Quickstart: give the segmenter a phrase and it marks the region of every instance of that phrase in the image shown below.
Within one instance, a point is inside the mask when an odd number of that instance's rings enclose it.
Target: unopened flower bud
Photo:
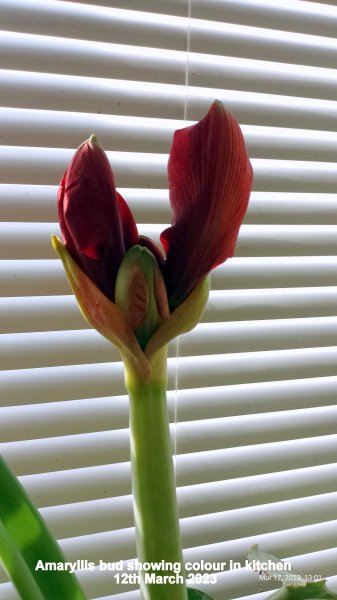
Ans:
[[[142,349],[146,347],[148,341],[161,324],[169,315],[168,303],[165,286],[158,264],[152,253],[146,248],[136,244],[127,252],[121,264],[117,275],[115,293],[116,303],[124,313]]]

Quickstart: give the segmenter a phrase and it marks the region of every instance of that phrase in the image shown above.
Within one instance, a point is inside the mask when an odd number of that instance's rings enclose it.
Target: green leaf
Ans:
[[[278,590],[269,596],[267,600],[312,600],[316,599],[335,600],[337,599],[336,595],[328,590],[325,585],[325,580],[321,580],[314,582],[308,582],[304,585],[289,584],[285,584]]]
[[[292,584],[299,586],[304,586],[308,583],[303,575],[294,569],[289,570],[283,561],[272,554],[266,553],[260,550],[257,544],[249,549],[247,557],[249,561],[252,561],[254,567],[256,564],[256,570],[261,570],[278,581],[282,581],[286,585]]]
[[[259,549],[258,545],[254,545],[249,549],[248,556],[248,561],[255,561],[261,563],[261,569],[270,576],[283,583],[282,587],[268,596],[267,600],[312,600],[316,599],[337,600],[337,595],[329,591],[326,587],[324,578],[317,581],[311,581],[313,576],[306,576],[302,574],[294,569],[288,569],[284,568],[280,570],[272,565],[286,565],[283,561],[271,554],[263,552]],[[271,566],[265,566],[270,560]]]
[[[66,560],[60,548],[47,528],[42,518],[26,494],[22,486],[10,470],[0,455],[0,559],[8,575],[12,580],[22,600],[87,600],[74,574],[64,570],[49,570],[35,569],[39,561],[60,564],[64,567]]]
[[[187,588],[188,596],[188,600],[214,600],[214,598],[202,591],[191,588]]]

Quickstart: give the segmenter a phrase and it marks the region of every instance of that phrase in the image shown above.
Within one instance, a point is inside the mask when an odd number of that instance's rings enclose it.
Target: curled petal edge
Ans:
[[[208,299],[210,288],[210,279],[207,275],[192,291],[186,298],[172,313],[162,324],[153,335],[149,341],[144,351],[147,358],[151,364],[158,351],[168,344],[169,341],[182,334],[190,331],[198,324],[200,320]]]
[[[151,368],[148,360],[140,347],[136,338],[120,308],[108,299],[97,287],[75,262],[59,238],[52,235],[52,245],[62,262],[70,285],[83,315],[90,325],[117,347],[126,366],[137,375],[138,379],[145,383],[149,381],[151,374]]]

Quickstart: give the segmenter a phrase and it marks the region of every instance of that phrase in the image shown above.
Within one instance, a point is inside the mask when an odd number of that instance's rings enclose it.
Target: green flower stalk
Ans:
[[[175,133],[168,163],[168,173],[171,205],[173,210],[172,225],[160,234],[163,250],[151,240],[139,234],[129,207],[117,191],[108,159],[95,136],[83,143],[77,151],[61,182],[58,195],[59,220],[64,244],[53,236],[53,245],[61,259],[80,308],[87,321],[119,349],[125,368],[125,383],[130,397],[130,416],[132,483],[138,561],[152,563],[153,570],[145,576],[141,570],[142,600],[185,600],[193,594],[185,586],[171,445],[166,400],[167,372],[167,348],[169,341],[195,327],[200,320],[209,294],[209,271],[233,255],[241,223],[246,211],[252,180],[252,170],[238,122],[217,100],[200,122]],[[181,564],[181,575],[172,582],[173,570],[158,568],[153,563]]]
[[[152,569],[146,576],[154,574],[161,583],[141,581],[142,597],[146,600],[164,600],[172,598],[179,600],[188,600],[184,579],[183,559],[177,507],[170,435],[166,399],[166,382],[153,380],[148,383],[137,382],[131,377],[127,385],[130,401],[131,462],[132,470],[132,484],[138,560],[142,563],[153,563],[160,562],[179,565],[181,570],[177,577],[171,568]],[[162,362],[162,374],[165,374],[166,348],[157,359]]]

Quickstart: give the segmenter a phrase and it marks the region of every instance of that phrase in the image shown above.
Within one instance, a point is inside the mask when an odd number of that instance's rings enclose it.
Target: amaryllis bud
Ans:
[[[142,349],[146,347],[148,341],[161,324],[169,315],[168,303],[165,286],[158,264],[152,253],[146,248],[136,244],[127,252],[122,262],[116,278],[115,300],[117,305],[123,312]]]
[[[121,195],[116,191],[114,177],[107,157],[96,136],[92,135],[89,140],[85,141],[77,150],[61,182],[58,193],[58,209],[60,225],[64,243],[68,251],[76,262],[97,286],[110,300],[114,300],[115,281],[118,269],[126,251],[133,245],[138,243],[139,239],[137,228],[130,210]]]
[[[143,380],[147,381],[157,355],[174,337],[191,329],[197,324],[207,301],[209,287],[208,272],[233,254],[241,223],[246,210],[252,182],[252,171],[241,130],[233,115],[223,107],[219,101],[215,101],[204,118],[194,125],[175,132],[168,165],[170,200],[173,211],[171,227],[162,232],[161,239],[166,255],[165,259],[160,248],[150,239],[139,235],[131,211],[116,189],[114,177],[107,157],[94,134],[76,152],[62,180],[58,194],[59,219],[65,247],[54,239],[54,246],[63,261],[69,280],[85,317],[99,331],[118,346],[124,359]]]

